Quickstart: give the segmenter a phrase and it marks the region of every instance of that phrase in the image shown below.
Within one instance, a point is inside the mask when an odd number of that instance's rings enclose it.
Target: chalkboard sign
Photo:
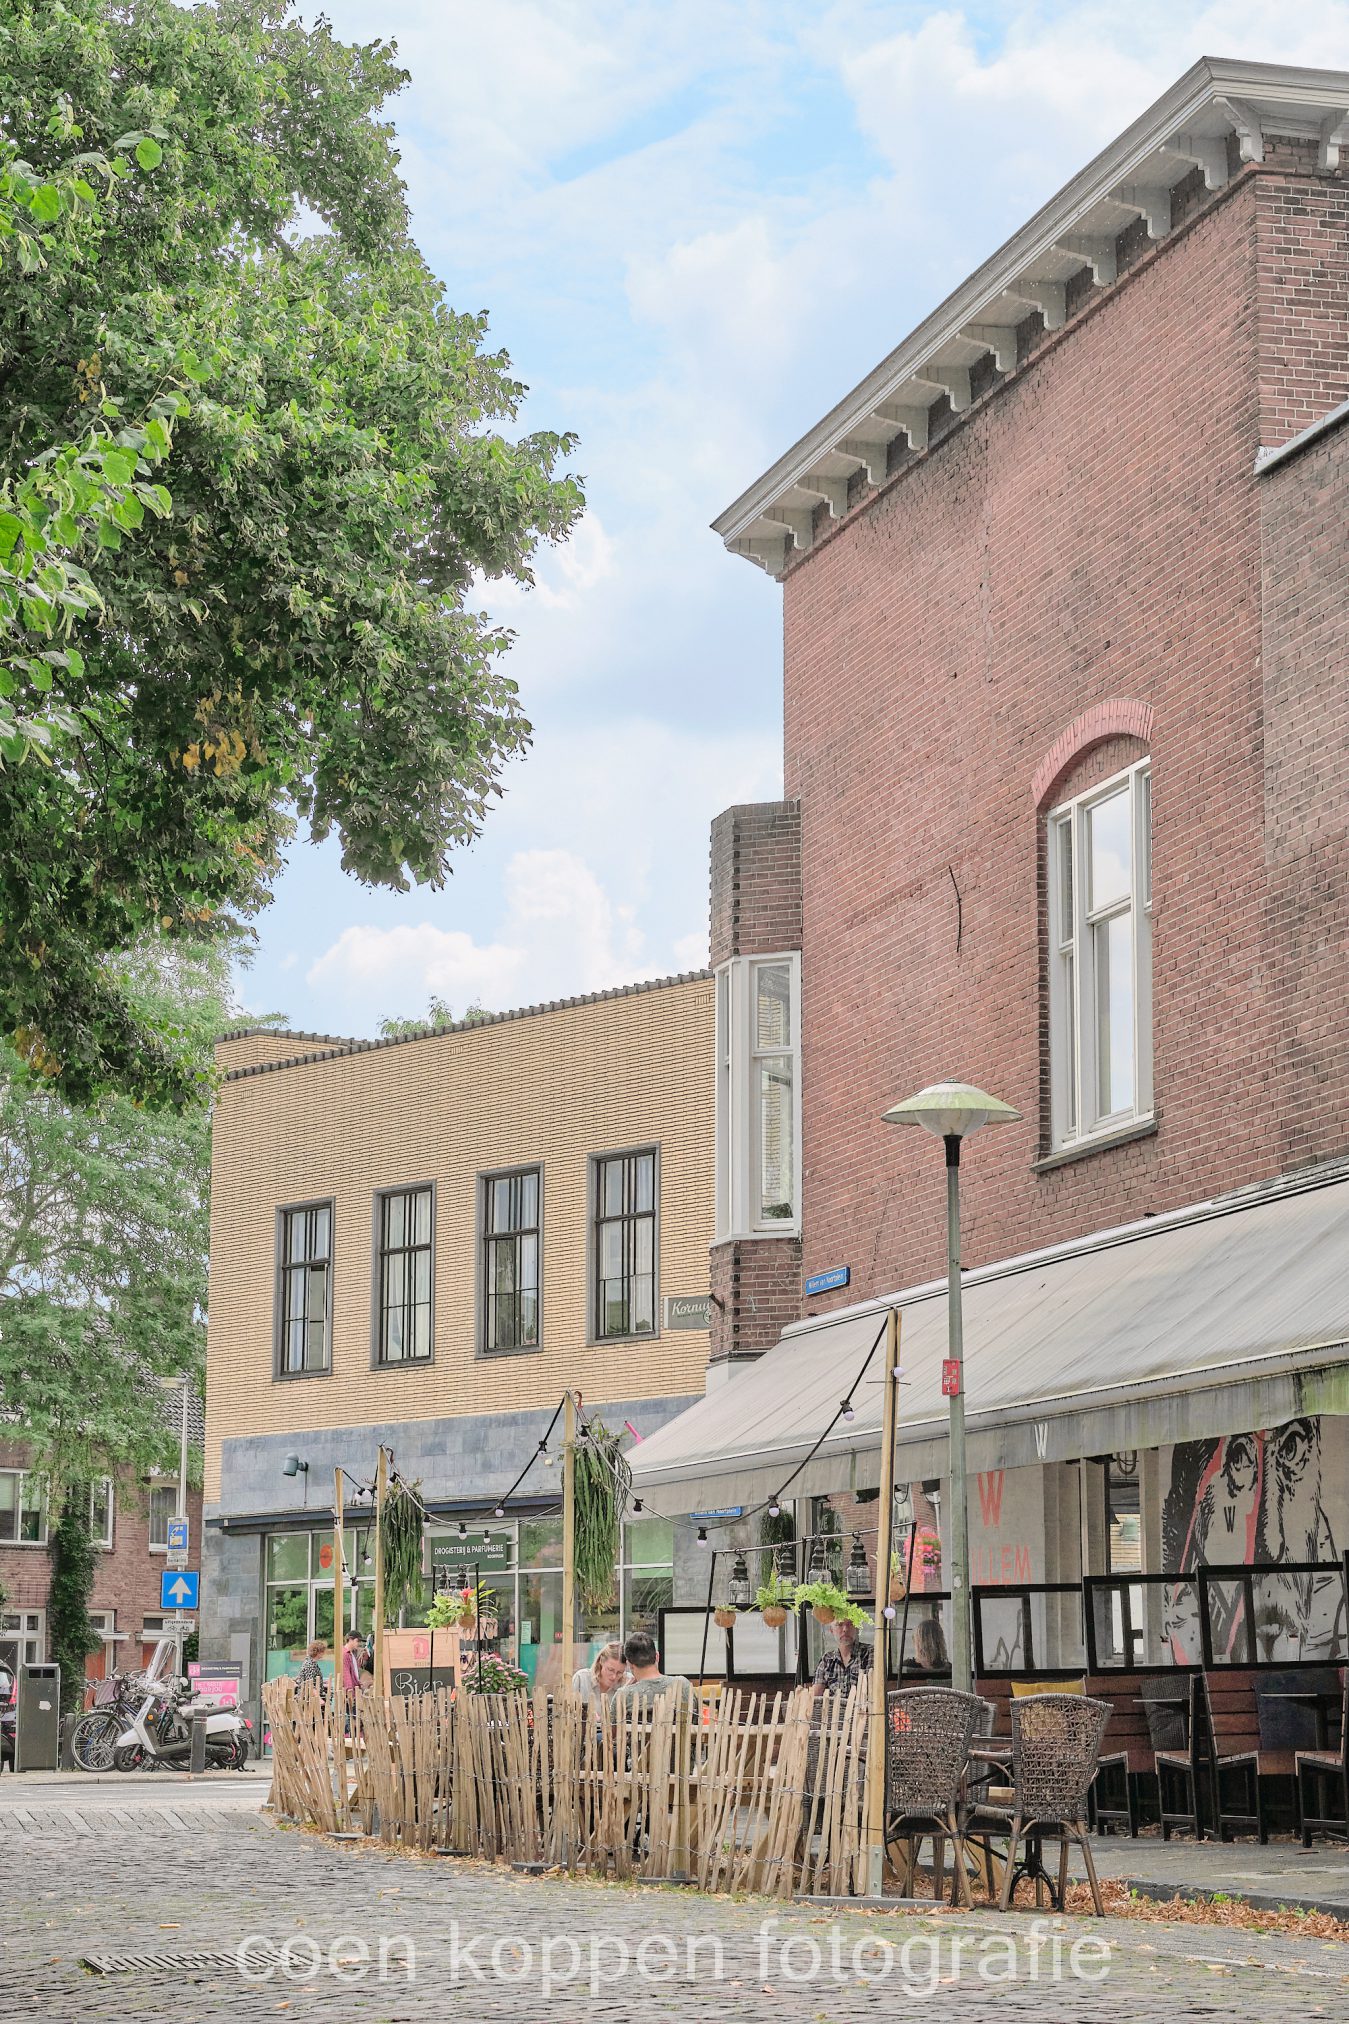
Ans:
[[[408,1666],[390,1668],[390,1693],[394,1696],[413,1698],[444,1688],[454,1688],[457,1684],[457,1670],[453,1665],[437,1665],[433,1668]]]

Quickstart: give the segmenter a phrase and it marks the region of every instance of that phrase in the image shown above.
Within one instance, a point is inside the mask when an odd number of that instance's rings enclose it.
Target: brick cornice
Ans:
[[[1138,699],[1116,697],[1104,700],[1079,716],[1057,737],[1038,765],[1033,776],[1031,791],[1033,804],[1037,810],[1044,806],[1063,777],[1080,758],[1095,746],[1114,736],[1127,735],[1149,744],[1152,736],[1154,714],[1152,704]]]

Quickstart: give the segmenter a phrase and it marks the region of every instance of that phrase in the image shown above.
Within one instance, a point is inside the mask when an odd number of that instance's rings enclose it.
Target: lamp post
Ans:
[[[884,1122],[919,1125],[944,1141],[947,1179],[948,1356],[943,1371],[943,1389],[949,1400],[951,1506],[952,1684],[958,1691],[971,1692],[973,1683],[963,1371],[963,1327],[961,1287],[959,1174],[961,1141],[987,1124],[1019,1121],[1020,1113],[999,1099],[966,1084],[948,1082],[932,1085],[895,1105],[884,1114]]]

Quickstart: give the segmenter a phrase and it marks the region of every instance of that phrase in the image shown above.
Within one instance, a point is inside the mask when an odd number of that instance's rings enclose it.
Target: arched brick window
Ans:
[[[1151,708],[1117,699],[1088,713],[1061,735],[1036,771],[1037,807],[1045,813],[1049,1109],[1053,1150],[1066,1150],[1110,1137],[1150,1120],[1153,1112],[1152,1035],[1152,758],[1138,744],[1151,732]],[[1115,750],[1086,765],[1087,756],[1108,742]]]

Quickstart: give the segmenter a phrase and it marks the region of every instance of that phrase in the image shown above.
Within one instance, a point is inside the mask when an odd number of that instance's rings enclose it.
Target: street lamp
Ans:
[[[951,1508],[952,1682],[957,1691],[972,1691],[972,1654],[963,1375],[963,1325],[961,1296],[959,1174],[961,1140],[988,1124],[1018,1121],[1021,1114],[999,1099],[967,1084],[944,1082],[926,1088],[884,1112],[884,1122],[919,1125],[944,1141],[947,1177],[948,1356],[943,1371],[943,1389],[949,1400]]]

